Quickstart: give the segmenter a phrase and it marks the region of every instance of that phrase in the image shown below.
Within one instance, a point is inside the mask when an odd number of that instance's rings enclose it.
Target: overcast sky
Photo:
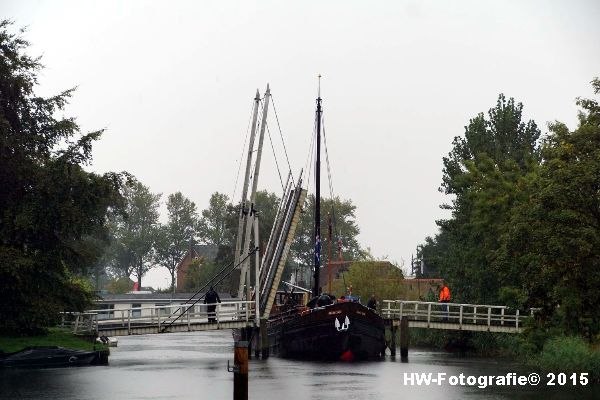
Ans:
[[[270,84],[294,173],[304,166],[313,128],[318,73],[322,74],[322,95],[335,192],[356,204],[361,243],[371,248],[373,255],[408,264],[417,244],[437,231],[435,220],[448,215],[438,207],[446,200],[438,191],[442,173],[442,159],[450,150],[453,137],[462,134],[470,118],[494,106],[499,92],[524,103],[525,118],[535,120],[545,133],[548,121],[559,120],[576,127],[576,96],[592,97],[589,81],[600,74],[600,1],[594,1],[282,1],[262,2],[188,1],[1,1],[0,15],[13,20],[16,27],[28,26],[25,36],[32,44],[29,54],[41,56],[46,68],[41,74],[38,94],[49,95],[74,86],[78,88],[65,115],[75,116],[84,131],[107,128],[103,138],[95,145],[93,171],[129,171],[154,191],[167,195],[180,190],[204,209],[212,192],[218,191],[232,195],[254,93]],[[266,142],[259,188],[281,193],[271,148]],[[152,271],[143,284],[167,287],[167,271]],[[282,166],[283,152],[276,141],[277,155]],[[273,114],[269,119],[272,134],[276,125]]]

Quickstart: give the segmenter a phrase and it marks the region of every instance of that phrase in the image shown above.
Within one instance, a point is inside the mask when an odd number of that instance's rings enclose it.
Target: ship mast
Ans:
[[[317,105],[316,114],[317,123],[316,142],[316,154],[315,177],[315,221],[314,230],[315,244],[314,249],[315,253],[314,262],[314,277],[313,296],[319,296],[320,288],[319,278],[321,259],[321,246],[320,223],[321,218],[320,213],[320,156],[321,134],[321,115],[322,113],[320,91],[320,81],[321,75],[318,75],[319,81],[318,97],[316,101]]]

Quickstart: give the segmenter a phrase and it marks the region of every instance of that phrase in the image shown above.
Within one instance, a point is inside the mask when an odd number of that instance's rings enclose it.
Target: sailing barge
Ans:
[[[314,233],[314,247],[315,257],[312,293],[312,299],[304,306],[295,306],[294,301],[275,312],[268,321],[268,332],[270,344],[275,352],[284,357],[318,360],[341,360],[346,361],[370,359],[382,357],[385,353],[385,332],[383,320],[375,311],[361,304],[357,298],[337,299],[330,295],[321,293],[319,282],[321,256],[320,227],[321,216],[320,207],[320,160],[322,101],[319,90],[316,112],[315,210]]]

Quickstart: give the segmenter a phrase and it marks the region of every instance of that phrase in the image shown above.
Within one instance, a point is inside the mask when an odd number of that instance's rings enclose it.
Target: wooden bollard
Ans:
[[[400,349],[401,361],[405,362],[408,361],[408,357],[409,335],[409,330],[408,317],[404,315],[401,320],[400,327]]]
[[[239,341],[235,343],[234,358],[234,383],[233,400],[248,400],[248,341]]]

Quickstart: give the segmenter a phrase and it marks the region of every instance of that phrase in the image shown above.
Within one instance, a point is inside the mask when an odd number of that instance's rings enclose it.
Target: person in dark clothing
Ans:
[[[204,302],[207,306],[208,322],[216,322],[216,316],[215,312],[216,308],[216,303],[221,303],[218,293],[214,290],[212,285],[209,290],[205,295]]]
[[[377,301],[374,295],[372,295],[367,304],[367,306],[368,308],[374,310],[372,311],[376,311],[377,307]]]
[[[320,307],[321,307],[333,304],[333,301],[329,295],[325,294],[321,294],[317,301],[317,306]]]

